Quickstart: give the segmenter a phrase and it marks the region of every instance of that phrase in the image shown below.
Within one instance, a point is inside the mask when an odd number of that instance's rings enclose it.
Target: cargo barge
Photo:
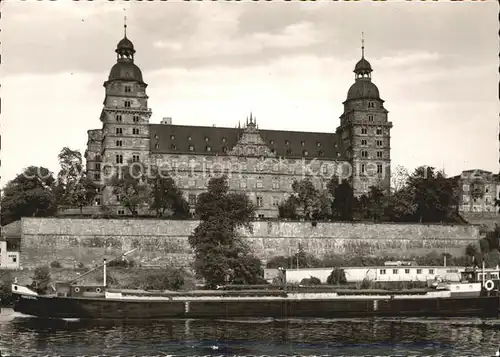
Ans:
[[[45,318],[112,319],[134,320],[138,319],[199,318],[246,318],[265,317],[278,319],[311,317],[332,318],[371,317],[499,317],[500,303],[498,269],[485,271],[484,269],[467,269],[462,272],[461,281],[456,283],[441,283],[429,288],[392,291],[382,290],[351,290],[323,287],[315,289],[310,287],[301,287],[289,288],[286,284],[265,289],[225,290],[203,290],[183,292],[164,291],[124,290],[111,289],[107,287],[105,278],[102,286],[92,286],[76,285],[70,282],[56,284],[54,293],[42,295],[25,286],[13,284],[14,310],[23,314]],[[104,264],[104,276],[106,276],[106,264]]]

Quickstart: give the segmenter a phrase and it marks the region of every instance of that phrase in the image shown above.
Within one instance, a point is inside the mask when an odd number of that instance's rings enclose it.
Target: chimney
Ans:
[[[172,125],[172,118],[170,117],[163,117],[163,120],[162,118],[161,124],[168,125]]]

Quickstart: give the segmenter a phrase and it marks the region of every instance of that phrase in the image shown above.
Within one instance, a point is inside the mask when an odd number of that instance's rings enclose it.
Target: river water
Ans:
[[[284,321],[268,319],[242,320],[180,320],[137,322],[87,322],[76,320],[42,320],[20,315],[8,309],[2,309],[0,316],[0,356],[197,356],[396,356],[494,356],[500,342],[500,320],[460,319],[296,319]]]

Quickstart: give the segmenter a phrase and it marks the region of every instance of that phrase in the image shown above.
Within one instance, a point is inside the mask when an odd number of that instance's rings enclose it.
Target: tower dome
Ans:
[[[134,81],[143,82],[142,72],[138,66],[134,63],[134,59],[135,49],[133,44],[131,40],[127,38],[126,31],[126,23],[124,26],[124,38],[119,41],[115,51],[117,55],[117,62],[111,69],[109,74],[108,81],[117,80]]]
[[[348,91],[346,100],[363,99],[375,99],[380,100],[380,96],[379,91],[377,87],[371,80],[371,73],[373,70],[370,63],[365,59],[364,54],[364,39],[362,45],[362,55],[361,59],[357,62],[354,69],[355,77],[355,83],[350,87]]]

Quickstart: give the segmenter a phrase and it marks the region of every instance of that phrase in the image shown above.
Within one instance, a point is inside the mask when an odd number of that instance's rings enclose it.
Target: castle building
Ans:
[[[294,181],[309,178],[319,190],[325,189],[328,181],[334,176],[350,180],[356,196],[366,193],[370,187],[375,185],[385,189],[390,188],[390,131],[392,126],[377,87],[371,80],[372,67],[364,57],[364,44],[362,48],[362,58],[355,66],[355,83],[349,88],[340,119],[340,125],[335,132],[309,132],[270,130],[260,128],[254,115],[247,117],[244,123],[233,128],[175,125],[170,118],[164,118],[160,124],[150,123],[152,111],[148,106],[147,85],[144,81],[141,69],[135,63],[135,47],[126,35],[118,44],[116,49],[117,59],[104,83],[105,97],[101,115],[102,129],[88,130],[88,140],[86,154],[87,170],[101,187],[100,194],[95,202],[96,206],[104,205],[119,214],[126,214],[125,209],[119,205],[105,179],[115,167],[132,161],[166,168],[193,207],[198,194],[206,191],[207,184],[211,177],[226,173],[231,191],[245,192],[256,205],[258,217],[276,217],[279,203],[286,199],[293,191],[291,186]]]
[[[497,213],[499,208],[496,204],[496,200],[500,200],[500,184],[497,175],[485,170],[475,169],[463,171],[458,178],[459,188],[461,194],[459,202],[459,211],[463,213],[466,212],[486,212]]]

